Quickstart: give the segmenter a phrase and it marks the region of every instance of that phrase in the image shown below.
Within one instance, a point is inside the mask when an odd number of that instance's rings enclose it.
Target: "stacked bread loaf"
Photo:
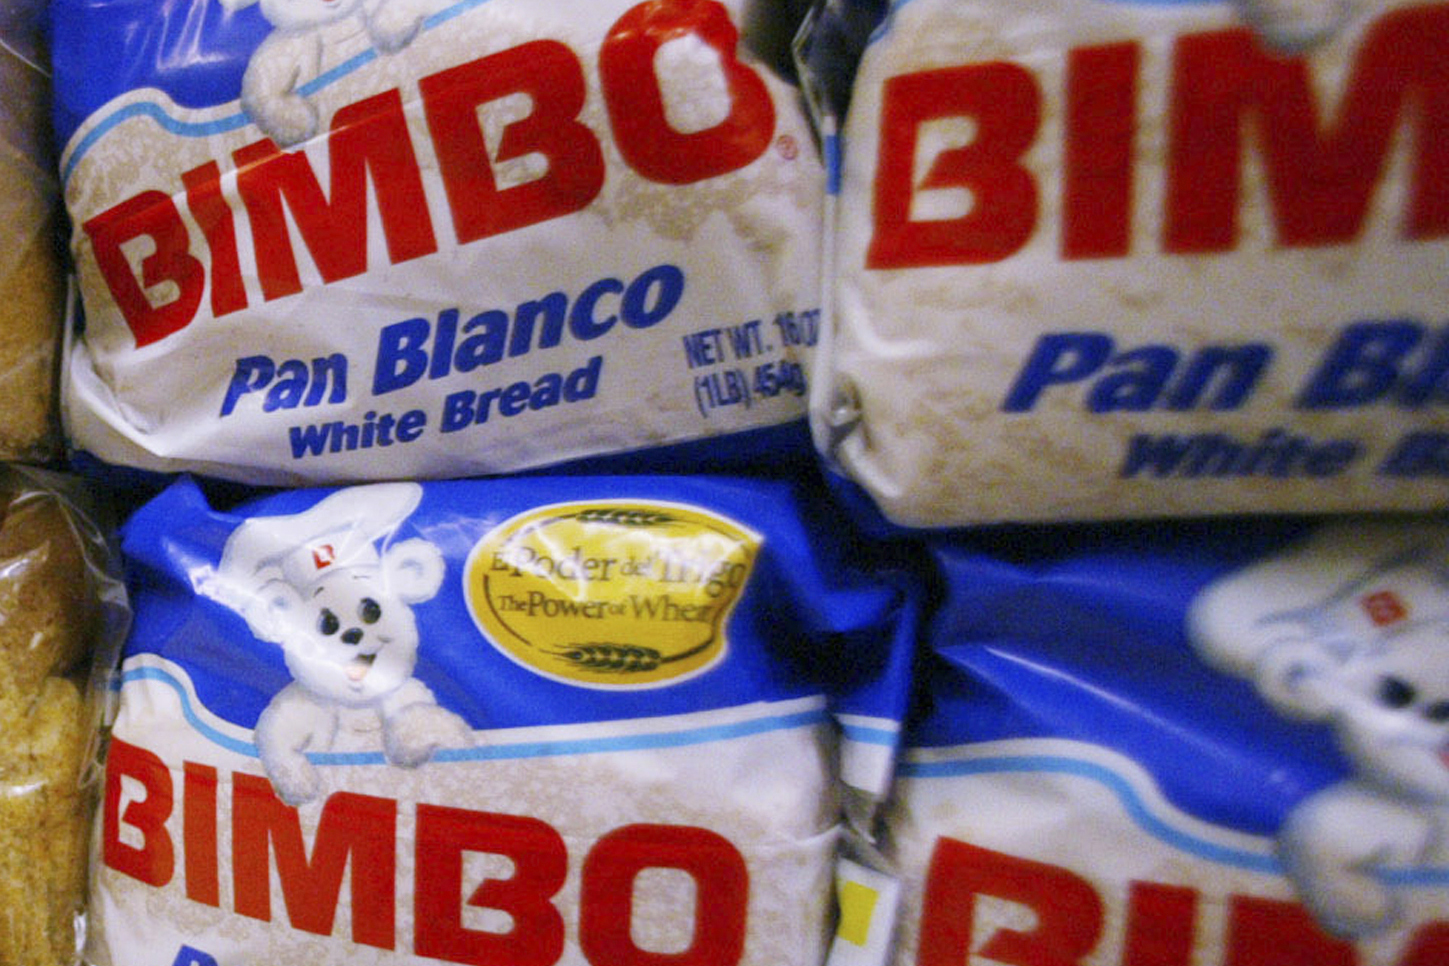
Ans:
[[[58,186],[49,118],[50,78],[41,33],[44,3],[21,0],[0,11],[0,219],[8,235],[0,249],[0,463],[0,572],[0,904],[0,963],[57,966],[74,960],[86,879],[86,850],[96,737],[95,702],[89,700],[89,658],[100,612],[91,545],[79,510],[63,493],[73,482],[12,467],[53,462],[59,457],[56,379],[66,289]]]
[[[40,34],[40,19],[44,4],[28,1],[9,5],[0,17],[0,165],[0,221],[9,233],[0,255],[0,459],[44,460],[58,455],[55,379],[65,291],[63,251],[59,238],[59,202],[48,116],[50,86]]]
[[[548,966],[962,966],[967,962],[1424,966],[1449,960],[1449,543],[1441,517],[1449,471],[1449,274],[1449,0],[93,0],[51,0],[59,175],[83,320],[66,350],[62,396],[69,453],[107,489],[142,478],[120,531],[136,618],[114,677],[84,951],[71,938],[91,733],[79,648],[105,605],[53,568],[81,563],[15,500],[16,577],[45,571],[47,594],[14,582],[14,681],[0,680],[0,771],[16,794],[5,889],[50,900],[7,922],[0,966],[416,966],[423,961]]]
[[[60,492],[70,481],[8,467],[0,478],[0,624],[0,852],[0,892],[6,913],[0,920],[0,962],[8,964],[61,964],[73,961],[85,892],[87,832],[93,795],[97,724],[96,703],[89,700],[91,651],[102,617],[95,539],[77,507]]]

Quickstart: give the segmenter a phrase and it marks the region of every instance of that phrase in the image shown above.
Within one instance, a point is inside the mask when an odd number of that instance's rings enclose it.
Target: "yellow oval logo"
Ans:
[[[600,687],[646,687],[669,684],[713,665],[726,652],[726,622],[750,575],[762,537],[736,522],[695,507],[651,501],[608,500],[542,507],[514,517],[488,533],[472,550],[465,569],[465,595],[472,618],[485,636],[506,655],[539,674],[571,683]]]

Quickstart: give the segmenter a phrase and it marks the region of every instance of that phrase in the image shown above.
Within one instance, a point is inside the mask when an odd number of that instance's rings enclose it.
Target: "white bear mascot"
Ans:
[[[1291,810],[1278,836],[1278,855],[1302,900],[1326,931],[1348,938],[1365,938],[1387,931],[1399,921],[1402,903],[1380,873],[1386,868],[1442,861],[1449,856],[1449,526],[1429,521],[1398,523],[1382,521],[1330,524],[1290,551],[1218,580],[1194,602],[1188,628],[1196,647],[1210,664],[1253,681],[1262,695],[1286,716],[1329,722],[1354,772],[1351,777],[1312,795]]]
[[[435,596],[446,570],[440,551],[421,538],[389,543],[392,533],[422,499],[417,483],[364,485],[339,491],[300,514],[250,518],[234,531],[226,543],[216,576],[223,598],[242,613],[255,638],[280,645],[293,681],[276,695],[258,718],[255,736],[261,762],[280,799],[294,806],[314,799],[321,792],[320,776],[305,754],[331,748],[342,714],[370,713],[381,721],[383,749],[388,763],[413,768],[429,760],[438,748],[471,746],[473,732],[458,715],[439,707],[431,691],[413,676],[419,640],[412,606]]]
[[[298,89],[333,66],[338,58],[358,53],[369,45],[387,55],[408,46],[421,27],[428,8],[421,0],[219,0],[227,10],[236,10],[260,2],[262,13],[273,29],[251,56],[242,81],[241,106],[262,131],[283,148],[307,140],[317,132],[319,121],[317,109]]]

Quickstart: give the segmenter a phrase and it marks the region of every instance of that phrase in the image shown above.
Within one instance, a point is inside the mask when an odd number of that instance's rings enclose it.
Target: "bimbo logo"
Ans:
[[[1365,596],[1362,601],[1363,608],[1374,625],[1383,626],[1399,622],[1408,617],[1408,610],[1400,596],[1391,591],[1385,590]]]
[[[1134,206],[1143,151],[1144,109],[1160,114],[1165,132],[1159,247],[1167,254],[1200,255],[1233,251],[1239,244],[1239,212],[1243,198],[1245,145],[1252,137],[1266,176],[1269,217],[1278,247],[1301,248],[1352,242],[1362,236],[1399,127],[1414,128],[1399,236],[1411,241],[1437,240],[1449,234],[1449,5],[1424,5],[1387,12],[1368,27],[1354,53],[1337,106],[1320,103],[1312,71],[1320,59],[1284,56],[1268,48],[1248,27],[1180,35],[1170,43],[1165,91],[1144,86],[1144,44],[1133,40],[1072,48],[1065,55],[1060,173],[1051,177],[1060,186],[1059,255],[1065,260],[1119,258],[1133,255]],[[1044,118],[1042,78],[1025,65],[1001,59],[893,76],[883,84],[879,151],[873,185],[873,230],[864,262],[869,269],[890,269],[993,263],[1017,254],[1038,232],[1044,185],[1026,157],[1039,144]],[[939,189],[969,192],[974,204],[962,215],[932,219],[912,215],[917,195]],[[964,118],[975,123],[972,141],[918,158],[930,124]]]
[[[176,771],[151,750],[116,739],[109,746],[104,800],[102,857],[106,868],[150,888],[176,887],[197,906],[221,908],[227,903],[238,916],[268,923],[278,918],[295,931],[330,938],[343,950],[354,944],[472,966],[551,966],[564,958],[566,941],[575,941],[593,966],[717,966],[741,960],[746,942],[750,877],[744,856],[728,839],[705,827],[641,823],[621,825],[589,843],[580,868],[571,873],[570,850],[586,846],[536,817],[430,805],[339,790],[321,802],[310,844],[297,809],[279,800],[268,778],[185,760]],[[630,931],[634,919],[633,884],[648,869],[671,870],[689,878],[693,900],[693,928],[688,948],[665,955],[641,947]],[[468,852],[502,856],[513,864],[514,874],[466,890],[465,857]],[[477,928],[470,916],[482,908],[506,913],[513,925],[506,932]],[[559,894],[573,875],[579,875],[576,920],[567,924]],[[399,936],[399,903],[413,904],[412,936]],[[337,925],[340,905],[350,910],[350,932]],[[229,797],[230,829],[221,822],[223,795]],[[400,859],[400,847],[412,849],[411,861]]]
[[[268,137],[231,152],[231,172],[213,160],[180,174],[179,182],[142,191],[82,222],[97,266],[139,349],[179,332],[195,321],[209,287],[209,314],[218,318],[246,309],[251,299],[243,280],[254,273],[263,302],[298,294],[305,287],[292,244],[291,221],[324,285],[369,271],[367,228],[371,208],[380,224],[389,265],[433,254],[440,248],[422,172],[437,169],[456,245],[464,245],[581,211],[598,196],[607,177],[599,133],[579,120],[588,93],[585,66],[569,45],[541,38],[422,77],[413,92],[394,87],[335,111],[328,131],[313,142],[312,151],[325,147],[330,184],[325,192],[307,150],[283,151]],[[599,50],[598,75],[613,143],[632,172],[656,184],[687,185],[741,169],[763,155],[774,135],[775,107],[763,78],[735,57],[739,34],[724,6],[712,0],[649,0],[630,9],[611,27]],[[654,60],[664,43],[691,36],[715,53],[729,104],[711,127],[683,132],[672,127]],[[491,154],[478,116],[481,106],[519,95],[528,97],[532,110],[504,126],[496,152]],[[522,183],[499,186],[494,166],[532,154],[547,160],[545,173]],[[233,176],[250,231],[255,266],[245,265],[234,206],[222,191],[222,180]],[[422,107],[429,140],[415,145],[403,106],[416,100]],[[156,305],[146,290],[172,288],[175,297]],[[201,237],[195,238],[175,199],[181,198]]]
[[[919,925],[919,946],[914,966],[956,966],[979,958],[1013,966],[1090,963],[1118,966],[1358,966],[1361,960],[1353,942],[1324,932],[1305,909],[1296,903],[1248,895],[1208,897],[1195,888],[1142,880],[1128,882],[1125,897],[1106,896],[1097,884],[1065,867],[1005,854],[944,836],[936,841],[927,872]],[[1397,966],[1440,966],[1449,960],[1449,923],[1433,920],[1412,931],[1397,960]],[[1030,930],[998,928],[988,935],[975,934],[975,907],[981,899],[1001,901],[1029,908],[1037,924]],[[1114,943],[1107,929],[1112,899],[1125,898],[1124,931]],[[1218,958],[1202,954],[1212,948],[1222,950]],[[1208,914],[1208,906],[1221,906],[1221,915]],[[1223,930],[1219,938],[1208,934],[1212,928]]]

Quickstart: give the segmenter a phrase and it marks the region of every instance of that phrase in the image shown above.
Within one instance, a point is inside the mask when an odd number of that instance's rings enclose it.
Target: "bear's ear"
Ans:
[[[304,609],[304,600],[297,589],[284,580],[271,580],[252,592],[242,608],[242,615],[256,638],[272,643],[284,643],[289,625],[299,620]]]
[[[387,548],[383,557],[383,567],[389,589],[405,602],[410,604],[422,602],[434,596],[441,585],[446,568],[442,555],[436,547],[424,540],[415,538],[400,542]]]

